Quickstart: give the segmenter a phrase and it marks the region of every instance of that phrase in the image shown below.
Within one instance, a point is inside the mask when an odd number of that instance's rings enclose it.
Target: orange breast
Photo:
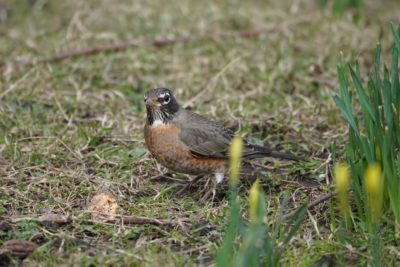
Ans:
[[[216,172],[224,172],[227,168],[227,159],[211,159],[195,157],[193,156],[187,146],[180,140],[179,136],[181,130],[175,125],[169,124],[167,125],[162,125],[152,126],[146,125],[144,130],[146,143],[150,152],[157,160],[160,163],[171,170],[191,174],[204,174]]]

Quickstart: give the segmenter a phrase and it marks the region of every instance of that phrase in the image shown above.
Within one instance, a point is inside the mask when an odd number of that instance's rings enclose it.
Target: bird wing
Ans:
[[[234,132],[221,126],[217,123],[209,120],[197,114],[187,110],[182,109],[179,115],[180,117],[175,120],[175,122],[181,130],[180,134],[180,138],[183,143],[188,146],[189,149],[194,156],[200,157],[223,158],[229,158],[229,150],[234,133]],[[272,157],[297,161],[302,159],[289,154],[274,151],[266,147],[251,144],[245,140],[242,154],[243,158],[249,159],[263,157]]]
[[[182,115],[184,119],[176,120],[178,125],[181,129],[180,138],[182,142],[186,144],[193,155],[200,157],[225,158],[229,158],[229,148],[231,143],[232,137],[234,133],[215,122],[207,119],[195,113],[186,110]]]

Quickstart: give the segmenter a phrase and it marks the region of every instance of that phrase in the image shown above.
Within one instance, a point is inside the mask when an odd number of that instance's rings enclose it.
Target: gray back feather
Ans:
[[[209,120],[202,116],[185,109],[181,108],[178,112],[172,122],[176,124],[182,129],[180,136],[181,140],[187,145],[192,153],[196,156],[200,156],[218,158],[228,158],[229,148],[234,133],[215,122]]]

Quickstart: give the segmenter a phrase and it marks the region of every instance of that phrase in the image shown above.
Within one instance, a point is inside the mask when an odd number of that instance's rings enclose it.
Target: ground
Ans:
[[[219,1],[215,3],[199,1],[77,1],[22,0],[18,1],[0,1],[0,58],[1,64],[0,95],[0,220],[7,229],[0,232],[0,245],[10,239],[24,239],[32,241],[41,246],[23,262],[28,266],[71,265],[209,266],[213,264],[213,255],[221,241],[227,221],[227,181],[221,184],[214,199],[200,200],[210,187],[205,178],[179,196],[175,193],[184,186],[190,177],[175,173],[171,176],[160,177],[166,170],[155,161],[147,151],[143,136],[145,114],[143,95],[146,90],[160,86],[172,88],[180,103],[228,127],[238,128],[251,142],[262,142],[272,148],[305,157],[308,161],[295,163],[268,159],[258,162],[264,168],[258,176],[266,192],[268,212],[275,215],[284,193],[290,197],[289,211],[303,203],[314,200],[331,191],[330,167],[334,143],[340,159],[348,128],[330,97],[338,88],[336,67],[341,57],[346,61],[358,60],[364,75],[372,68],[373,48],[378,40],[382,43],[384,60],[388,61],[391,42],[391,23],[399,22],[400,5],[395,1],[366,1],[361,7],[347,10],[341,15],[333,15],[330,8],[320,6],[317,1]],[[311,208],[300,230],[292,241],[282,260],[282,266],[311,266],[315,264],[366,265],[370,258],[365,245],[357,241],[357,236],[351,236],[345,245],[333,238],[330,227],[331,216],[328,201]],[[117,199],[119,213],[163,220],[170,223],[162,225],[93,221],[87,211],[91,198],[100,191],[107,191]],[[111,51],[31,65],[26,62],[49,58],[66,51],[78,51],[88,48],[105,46],[134,39],[138,44],[119,51]],[[49,213],[67,215],[73,220],[63,225],[49,225],[26,219]],[[393,265],[400,253],[389,236],[383,246],[385,264]],[[242,179],[240,193],[243,206],[243,216],[247,216],[247,193],[255,177]],[[154,46],[144,41],[182,37],[190,37],[186,41],[164,46]],[[251,37],[234,33],[263,28],[263,33]]]

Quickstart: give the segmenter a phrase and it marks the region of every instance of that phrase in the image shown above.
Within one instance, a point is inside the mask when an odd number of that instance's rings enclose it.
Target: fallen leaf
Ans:
[[[12,227],[10,223],[6,221],[0,221],[0,232],[8,232],[12,231]]]
[[[60,214],[50,213],[46,213],[48,214],[44,214],[38,217],[37,222],[43,225],[55,224],[60,225],[61,225],[69,223],[71,221],[69,216],[64,215]]]
[[[5,177],[9,174],[8,169],[10,165],[10,163],[5,159],[0,157],[0,177]],[[2,148],[0,145],[0,152]]]
[[[113,195],[108,192],[101,192],[97,194],[92,198],[92,199],[89,206],[89,211],[90,211],[92,215],[92,219],[97,220],[113,220],[115,219],[118,206],[117,200],[113,197]]]
[[[0,248],[0,255],[7,255],[17,257],[21,259],[24,259],[37,249],[37,247],[38,247],[36,243],[30,241],[13,239],[13,240],[6,241]]]

